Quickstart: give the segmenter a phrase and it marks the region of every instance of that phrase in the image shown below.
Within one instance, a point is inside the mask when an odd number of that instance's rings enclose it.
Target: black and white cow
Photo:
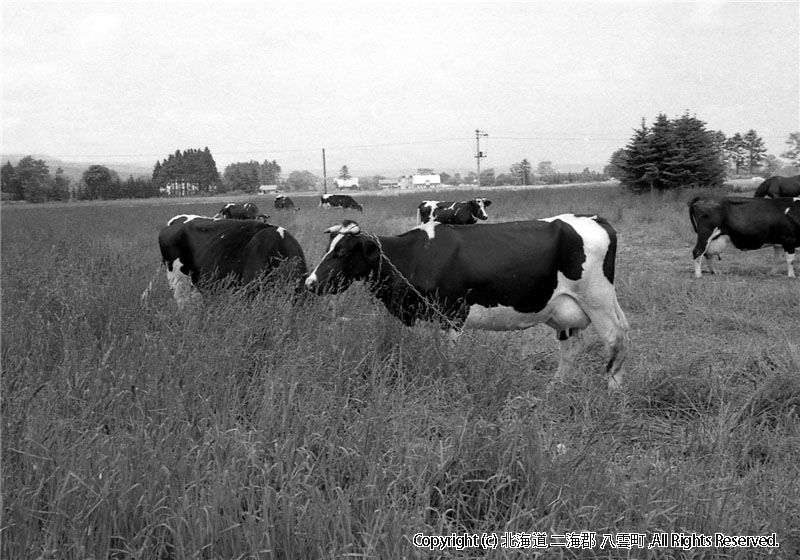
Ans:
[[[320,199],[319,207],[331,208],[354,209],[363,212],[363,207],[360,203],[356,202],[354,198],[349,195],[335,194],[323,194]]]
[[[800,175],[790,177],[774,176],[768,178],[761,183],[755,192],[753,196],[757,198],[769,197],[773,198],[786,197],[796,197],[800,196]]]
[[[274,202],[274,205],[277,210],[293,210],[298,211],[299,209],[295,205],[292,199],[285,195],[277,195]]]
[[[618,388],[622,378],[622,366],[626,356],[627,320],[618,302],[614,285],[616,242],[616,232],[603,218],[564,214],[549,219],[491,224],[478,228],[427,223],[398,236],[375,236],[361,231],[357,223],[348,220],[325,231],[331,234],[327,253],[306,280],[306,288],[315,293],[341,292],[355,280],[366,280],[372,292],[396,316],[409,326],[421,319],[437,321],[456,334],[464,327],[501,331],[523,329],[544,323],[556,330],[560,342],[559,377],[570,368],[577,349],[577,335],[592,322],[603,340],[611,357],[607,367],[610,374],[609,387]]]
[[[180,215],[172,218],[159,234],[158,239],[163,261],[166,265],[168,281],[180,308],[194,295],[193,286],[200,289],[211,283],[228,278],[236,284],[242,285],[250,283],[263,273],[271,271],[286,261],[290,261],[287,273],[291,281],[297,282],[298,288],[302,287],[302,280],[307,272],[307,266],[302,248],[293,236],[283,228],[270,225],[257,220],[221,220],[193,215]]]
[[[788,277],[795,277],[793,265],[795,249],[800,245],[800,198],[746,198],[740,197],[718,198],[696,197],[689,203],[690,219],[697,236],[697,241],[693,251],[695,277],[701,278],[701,257],[705,257],[711,273],[715,272],[712,263],[711,257],[720,254],[725,248],[729,239],[736,248],[742,250],[753,250],[768,245],[774,245],[776,257],[783,251],[788,268]]]
[[[217,219],[258,219],[265,222],[269,217],[269,216],[260,213],[256,205],[248,202],[246,203],[228,203],[213,217]]]
[[[424,201],[418,206],[417,213],[417,223],[422,224],[431,221],[435,221],[445,224],[462,225],[475,224],[479,220],[487,220],[488,218],[485,208],[491,204],[491,201],[485,198],[475,198],[467,201],[451,202],[430,200]]]

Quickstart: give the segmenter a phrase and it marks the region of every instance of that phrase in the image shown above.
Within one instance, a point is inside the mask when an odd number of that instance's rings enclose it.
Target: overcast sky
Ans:
[[[353,174],[430,166],[438,171],[475,167],[475,129],[487,133],[480,146],[488,153],[481,166],[506,173],[508,165],[526,158],[533,162],[602,164],[629,140],[644,119],[650,125],[660,112],[674,119],[687,111],[728,136],[754,128],[775,156],[785,151],[788,134],[800,130],[800,1],[784,2],[638,2],[616,3],[469,2],[149,3],[107,2],[2,3],[2,154],[44,154],[69,160],[155,163],[179,149],[210,147],[220,170],[233,161],[276,160],[285,171],[321,169],[321,148],[326,148],[328,175],[347,164]]]

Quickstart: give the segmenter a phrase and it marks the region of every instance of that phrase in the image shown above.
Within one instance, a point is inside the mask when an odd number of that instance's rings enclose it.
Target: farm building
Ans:
[[[417,175],[401,176],[398,180],[398,187],[404,189],[414,189],[433,188],[441,186],[441,179],[439,174],[415,174]]]
[[[169,182],[163,187],[159,189],[162,195],[173,196],[186,196],[198,193],[199,191],[199,184],[181,181]]]
[[[278,187],[277,183],[272,185],[260,185],[258,188],[258,194],[263,195],[276,193],[278,191]]]
[[[341,190],[354,190],[359,188],[359,177],[352,177],[348,179],[343,179],[339,178],[333,180],[337,188]]]
[[[399,179],[380,179],[378,182],[378,187],[381,189],[392,189],[399,188]]]

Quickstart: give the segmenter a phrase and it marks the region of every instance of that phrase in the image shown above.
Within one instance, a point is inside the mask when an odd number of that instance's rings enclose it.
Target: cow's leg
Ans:
[[[167,274],[168,282],[179,309],[183,309],[196,295],[189,275],[185,274],[182,270],[183,265],[179,259],[176,259],[167,265]]]
[[[791,247],[792,252],[784,248],[785,258],[788,269],[788,278],[796,278],[793,263],[795,259],[795,255]]]
[[[608,284],[605,288],[594,290],[583,303],[583,309],[590,318],[603,342],[610,357],[606,369],[610,376],[608,383],[609,390],[616,390],[620,388],[624,374],[624,365],[627,355],[627,341],[629,325],[626,317],[618,302],[613,285]]]
[[[559,361],[558,368],[555,375],[554,380],[559,382],[564,380],[565,374],[574,369],[574,362],[580,346],[581,330],[576,329],[557,330],[557,335],[559,342]]]

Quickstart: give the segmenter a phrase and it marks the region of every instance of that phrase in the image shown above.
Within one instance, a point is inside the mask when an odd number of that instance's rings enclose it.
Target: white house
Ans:
[[[174,181],[169,183],[159,189],[161,193],[170,196],[185,196],[195,194],[199,191],[199,184],[182,181]]]
[[[359,177],[352,177],[348,179],[343,179],[339,178],[335,179],[335,183],[337,188],[341,190],[344,189],[359,189]]]
[[[258,195],[274,194],[278,191],[278,187],[277,183],[272,185],[260,185],[258,188]]]
[[[432,174],[428,175],[412,175],[412,188],[432,188],[441,186],[441,180],[439,174]]]

